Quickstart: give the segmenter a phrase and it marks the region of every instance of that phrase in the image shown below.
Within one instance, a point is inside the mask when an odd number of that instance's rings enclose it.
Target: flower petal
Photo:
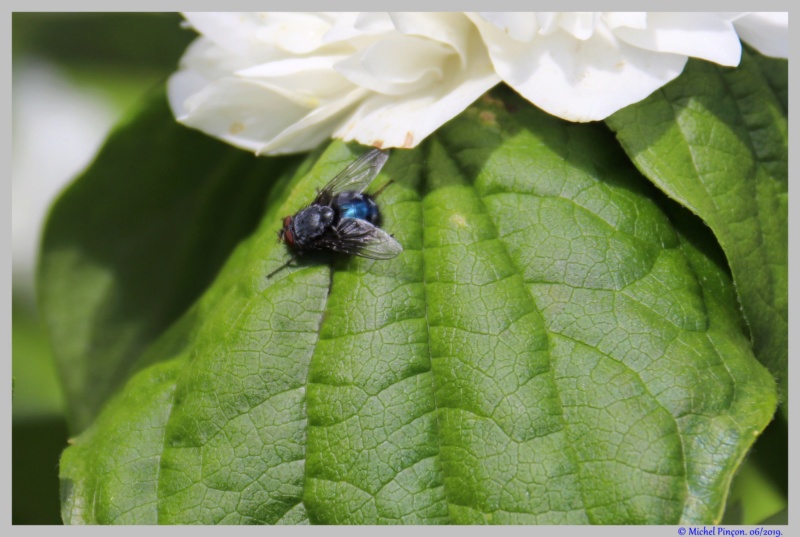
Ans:
[[[538,35],[546,36],[552,34],[560,29],[559,22],[559,12],[538,12],[534,15],[539,26]]]
[[[211,40],[201,36],[194,40],[189,46],[180,61],[181,70],[194,71],[209,80],[229,75],[233,72],[250,67],[254,64],[250,58],[236,54],[232,54],[225,49],[220,47]]]
[[[265,24],[258,28],[255,35],[258,40],[269,46],[274,46],[281,50],[294,54],[306,54],[314,51],[324,46],[323,37],[330,29],[334,21],[332,17],[319,13],[302,13],[278,12],[277,13],[261,14],[262,20]]]
[[[229,53],[233,57],[238,57],[245,61],[257,63],[276,58],[277,54],[272,47],[264,47],[262,42],[258,41],[255,37],[263,22],[261,16],[256,13],[221,12],[216,13],[188,12],[182,14],[193,28],[198,31],[201,35]]]
[[[364,145],[374,145],[380,147],[414,147],[443,124],[454,117],[499,81],[499,77],[492,73],[488,73],[483,77],[470,79],[462,84],[450,87],[450,91],[433,96],[426,92],[404,97],[398,101],[393,100],[391,96],[372,95],[360,106],[345,125],[334,132],[334,136],[348,141],[355,140]]]
[[[574,13],[561,13],[559,21],[559,26],[565,31],[577,39],[584,41],[590,38],[593,34],[598,19],[598,15],[592,12],[578,12]]]
[[[236,71],[235,76],[257,80],[287,98],[305,106],[311,107],[333,98],[337,98],[353,89],[353,85],[333,69],[334,65],[347,56],[313,56],[307,57],[275,61]]]
[[[447,121],[462,111],[481,95],[500,81],[493,71],[487,56],[479,43],[473,42],[469,54],[471,59],[467,71],[457,71],[443,79],[442,83],[426,88],[413,94],[396,97],[387,95],[372,94],[356,109],[345,124],[334,132],[334,136],[342,138],[346,141],[355,140],[362,144],[383,147],[413,147]]]
[[[322,42],[328,44],[348,40],[363,34],[363,32],[355,27],[355,22],[358,16],[357,12],[348,12],[346,13],[340,13],[328,31],[322,37]]]
[[[257,154],[282,154],[310,150],[331,137],[331,134],[336,127],[341,124],[352,111],[364,98],[369,92],[362,88],[357,88],[339,99],[317,107],[311,111],[298,121],[288,127],[272,139],[268,141],[257,150]]]
[[[736,19],[733,23],[741,39],[746,42],[764,55],[783,58],[788,58],[788,12],[773,12],[769,13],[752,13]]]
[[[255,151],[264,146],[264,140],[271,140],[287,128],[298,121],[308,113],[308,109],[254,81],[230,77],[218,79],[210,83],[190,71],[182,71],[173,75],[168,82],[169,100],[177,119],[182,123],[200,130],[243,149]]]
[[[647,29],[638,29],[627,27],[616,27],[613,34],[627,43],[643,49],[659,52],[679,54],[704,59],[728,66],[738,66],[741,56],[741,44],[732,23],[714,13],[649,13],[647,19]]]
[[[389,32],[396,30],[388,12],[362,12],[358,14],[354,23],[354,27],[366,34],[379,34]]]
[[[501,31],[507,34],[512,39],[523,42],[530,42],[535,36],[540,27],[537,21],[536,15],[532,13],[509,13],[481,12],[478,15]]]
[[[443,75],[442,66],[448,55],[453,55],[453,49],[440,43],[418,37],[401,35],[396,37],[390,37],[376,42],[336,65],[336,70],[353,83],[380,93],[390,95],[400,95],[407,94],[428,86],[442,79]]]
[[[647,29],[647,12],[605,12],[601,16],[611,30],[621,27],[626,27],[636,29]]]
[[[398,32],[404,35],[411,35],[423,37],[433,41],[446,44],[453,48],[459,55],[462,61],[462,68],[466,63],[470,38],[473,31],[472,24],[468,18],[461,13],[391,13],[390,16],[393,23]]]
[[[616,39],[610,31],[600,24],[591,38],[585,41],[577,41],[563,31],[538,37],[531,45],[514,41],[490,23],[474,18],[486,42],[496,71],[508,84],[534,104],[554,115],[572,121],[587,121],[603,119],[614,112],[645,97],[680,74],[687,58],[673,54],[662,54],[630,46]]]

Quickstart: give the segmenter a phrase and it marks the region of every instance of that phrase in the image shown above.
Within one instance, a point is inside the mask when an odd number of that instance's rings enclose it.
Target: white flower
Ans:
[[[462,14],[363,13],[359,14],[222,14],[185,14],[192,26],[204,35],[191,45],[182,61],[182,69],[169,80],[170,103],[179,120],[240,147],[263,153],[282,153],[309,150],[331,136],[386,147],[412,147],[499,82],[475,26]]]
[[[763,44],[784,41],[783,50],[787,50],[788,17],[784,18],[781,34],[779,21],[770,18],[774,32],[769,36],[767,25],[757,16],[738,14],[692,13],[643,13],[489,13],[469,16],[479,29],[487,46],[495,68],[504,81],[531,102],[553,115],[572,121],[601,120],[627,105],[640,101],[681,73],[688,57],[702,58],[726,66],[737,66],[741,56],[741,46],[735,27],[744,26],[751,31],[753,45],[764,50]],[[779,45],[768,50],[779,50]]]
[[[181,62],[181,68],[169,81],[169,101],[178,120],[237,146],[260,153],[273,154],[308,150],[332,136],[380,147],[413,147],[502,79],[536,106],[572,122],[599,120],[643,98],[679,75],[690,55],[728,66],[738,65],[742,49],[737,32],[765,54],[787,55],[788,18],[785,14],[643,13],[275,13],[186,13],[187,20],[201,35],[188,49]]]

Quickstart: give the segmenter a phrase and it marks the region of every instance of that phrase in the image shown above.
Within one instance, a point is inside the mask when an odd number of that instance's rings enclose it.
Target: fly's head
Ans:
[[[295,234],[293,228],[293,216],[286,216],[283,221],[283,227],[278,232],[278,238],[279,242],[284,242],[289,247],[294,249],[295,243]]]

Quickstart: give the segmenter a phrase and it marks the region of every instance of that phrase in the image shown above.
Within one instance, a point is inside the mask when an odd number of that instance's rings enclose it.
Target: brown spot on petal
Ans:
[[[236,121],[230,125],[229,129],[229,133],[233,135],[239,134],[240,133],[244,131],[246,127],[243,123]]]
[[[405,136],[403,147],[405,148],[409,148],[413,147],[413,143],[414,139],[413,140],[413,135],[411,132],[407,132]]]
[[[372,144],[372,146],[378,148],[378,149],[382,149],[384,142],[383,140],[375,140]]]

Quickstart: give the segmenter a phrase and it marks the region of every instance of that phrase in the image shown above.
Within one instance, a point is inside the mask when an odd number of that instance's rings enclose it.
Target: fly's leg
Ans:
[[[268,279],[281,270],[285,268],[291,264],[292,262],[296,260],[298,256],[294,254],[294,256],[290,258],[287,262],[266,276],[266,279]]]

